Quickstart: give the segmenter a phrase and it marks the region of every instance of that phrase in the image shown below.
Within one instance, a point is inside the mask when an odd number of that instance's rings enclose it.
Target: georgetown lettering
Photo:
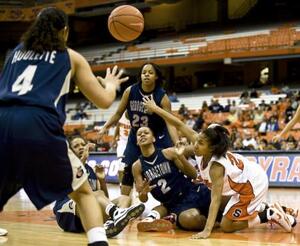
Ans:
[[[145,113],[147,113],[147,112],[144,106],[142,101],[132,100],[130,102],[130,110],[133,111]]]
[[[147,180],[151,182],[153,180],[157,178],[163,177],[164,175],[172,173],[171,172],[171,170],[169,162],[163,162],[153,167],[145,172],[145,177],[146,175]]]

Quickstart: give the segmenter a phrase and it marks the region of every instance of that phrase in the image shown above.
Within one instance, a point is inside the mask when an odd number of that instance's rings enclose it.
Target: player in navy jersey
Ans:
[[[162,74],[158,66],[152,63],[147,63],[142,66],[138,76],[138,82],[125,90],[118,108],[116,112],[104,125],[99,132],[100,136],[106,132],[109,128],[117,123],[125,111],[126,109],[131,125],[131,129],[124,154],[123,162],[125,165],[121,188],[121,195],[119,206],[124,207],[129,206],[130,199],[128,198],[133,185],[133,178],[131,169],[133,164],[141,153],[139,148],[136,143],[136,135],[137,129],[143,126],[150,127],[156,138],[156,146],[160,148],[166,148],[173,145],[172,140],[175,144],[178,138],[177,133],[175,128],[165,123],[163,119],[154,114],[147,112],[143,105],[143,98],[146,97],[152,96],[157,104],[164,109],[170,112],[171,110],[171,104],[165,91],[160,86],[163,79]]]
[[[94,194],[101,207],[104,212],[104,219],[106,222],[104,225],[107,237],[114,237],[122,231],[130,220],[138,217],[144,210],[144,205],[142,204],[132,206],[127,209],[120,209],[109,200],[108,195],[105,194],[106,186],[104,169],[96,165],[95,170],[86,163],[89,155],[89,144],[81,137],[75,137],[70,140],[70,146],[75,154],[85,165],[88,175],[88,180]],[[79,212],[76,206],[76,202],[66,196],[66,197],[56,201],[53,211],[56,217],[56,220],[59,226],[65,231],[78,233],[84,231],[80,218]]]
[[[177,223],[180,227],[189,230],[195,230],[204,228],[210,202],[210,193],[207,187],[202,184],[195,184],[191,182],[191,178],[195,179],[197,175],[196,169],[189,163],[180,152],[175,150],[175,148],[159,149],[154,146],[155,138],[149,127],[141,127],[137,132],[137,143],[139,146],[142,154],[134,164],[132,168],[137,190],[139,193],[139,197],[142,202],[146,202],[148,198],[147,192],[151,192],[152,196],[162,204],[157,207],[150,213],[146,219],[138,224],[138,231],[149,231],[154,230],[163,231],[171,229],[169,221],[159,219],[170,213],[176,214],[178,218]]]
[[[105,78],[95,77],[88,63],[82,55],[67,47],[67,41],[69,32],[67,15],[61,10],[51,7],[42,10],[26,33],[22,37],[22,41],[12,52],[5,63],[0,81],[0,212],[11,197],[23,188],[38,210],[53,201],[69,195],[76,202],[80,212],[82,224],[85,229],[90,245],[108,245],[103,225],[103,220],[101,210],[88,183],[86,170],[81,162],[68,147],[63,130],[63,126],[65,119],[65,103],[72,78],[86,97],[99,107],[108,108],[116,97],[116,90],[122,82],[129,78],[121,78],[122,72],[118,72],[116,66],[112,71],[108,68]]]

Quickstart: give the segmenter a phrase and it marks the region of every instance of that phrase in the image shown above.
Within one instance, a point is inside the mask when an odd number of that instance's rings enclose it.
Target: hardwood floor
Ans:
[[[176,246],[182,245],[195,246],[203,245],[207,246],[214,245],[230,246],[243,245],[257,246],[262,245],[300,245],[300,225],[298,224],[294,229],[293,233],[289,233],[283,232],[278,226],[272,229],[267,225],[262,225],[258,228],[227,234],[222,232],[217,228],[210,238],[205,240],[191,240],[190,236],[196,232],[187,232],[179,230],[173,230],[166,233],[143,233],[137,232],[136,225],[137,221],[132,221],[124,231],[115,238],[109,240],[110,246],[165,246],[169,245]],[[41,211],[36,211],[23,191],[21,191],[9,201],[4,212],[0,214],[0,227],[5,228],[9,231],[8,237],[0,237],[0,245],[14,245],[18,246],[41,245],[49,246],[56,245],[87,245],[85,234],[75,234],[62,232],[57,226],[52,213],[51,206],[47,207]],[[278,201],[285,205],[292,207],[300,207],[300,189],[270,189],[268,199],[271,202]],[[118,196],[118,187],[110,186],[110,193],[112,198]],[[151,208],[153,202],[150,202],[146,205]]]

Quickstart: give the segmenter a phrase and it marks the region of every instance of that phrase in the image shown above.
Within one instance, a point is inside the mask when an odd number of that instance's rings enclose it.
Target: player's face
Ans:
[[[142,83],[147,85],[151,85],[156,82],[157,77],[154,67],[150,64],[146,64],[143,68],[142,70],[141,77]]]
[[[76,138],[72,140],[71,144],[71,148],[74,152],[76,156],[77,155],[80,159],[82,157],[85,150],[86,143],[85,142],[82,138]]]
[[[209,149],[209,145],[207,139],[207,137],[203,134],[199,134],[196,141],[194,145],[194,151],[197,156],[204,156],[210,153]]]
[[[142,146],[146,145],[151,144],[154,142],[154,138],[151,130],[147,127],[142,127],[138,129],[137,134],[137,144],[138,146]]]

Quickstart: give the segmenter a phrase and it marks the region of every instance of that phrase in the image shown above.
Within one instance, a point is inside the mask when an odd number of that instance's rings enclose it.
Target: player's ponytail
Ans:
[[[213,124],[203,131],[209,142],[210,147],[213,155],[215,155],[218,157],[224,156],[229,148],[231,143],[230,141],[229,134],[228,130],[224,127],[220,125],[216,124]]]
[[[26,33],[24,33],[21,39],[24,45],[24,50],[32,50],[38,53],[42,53],[44,51],[48,51],[57,50],[61,51],[66,49],[66,45],[65,41],[59,35],[59,31],[68,26],[68,18],[66,14],[61,10],[53,7],[49,7],[42,10],[38,15],[34,22],[29,28]]]

